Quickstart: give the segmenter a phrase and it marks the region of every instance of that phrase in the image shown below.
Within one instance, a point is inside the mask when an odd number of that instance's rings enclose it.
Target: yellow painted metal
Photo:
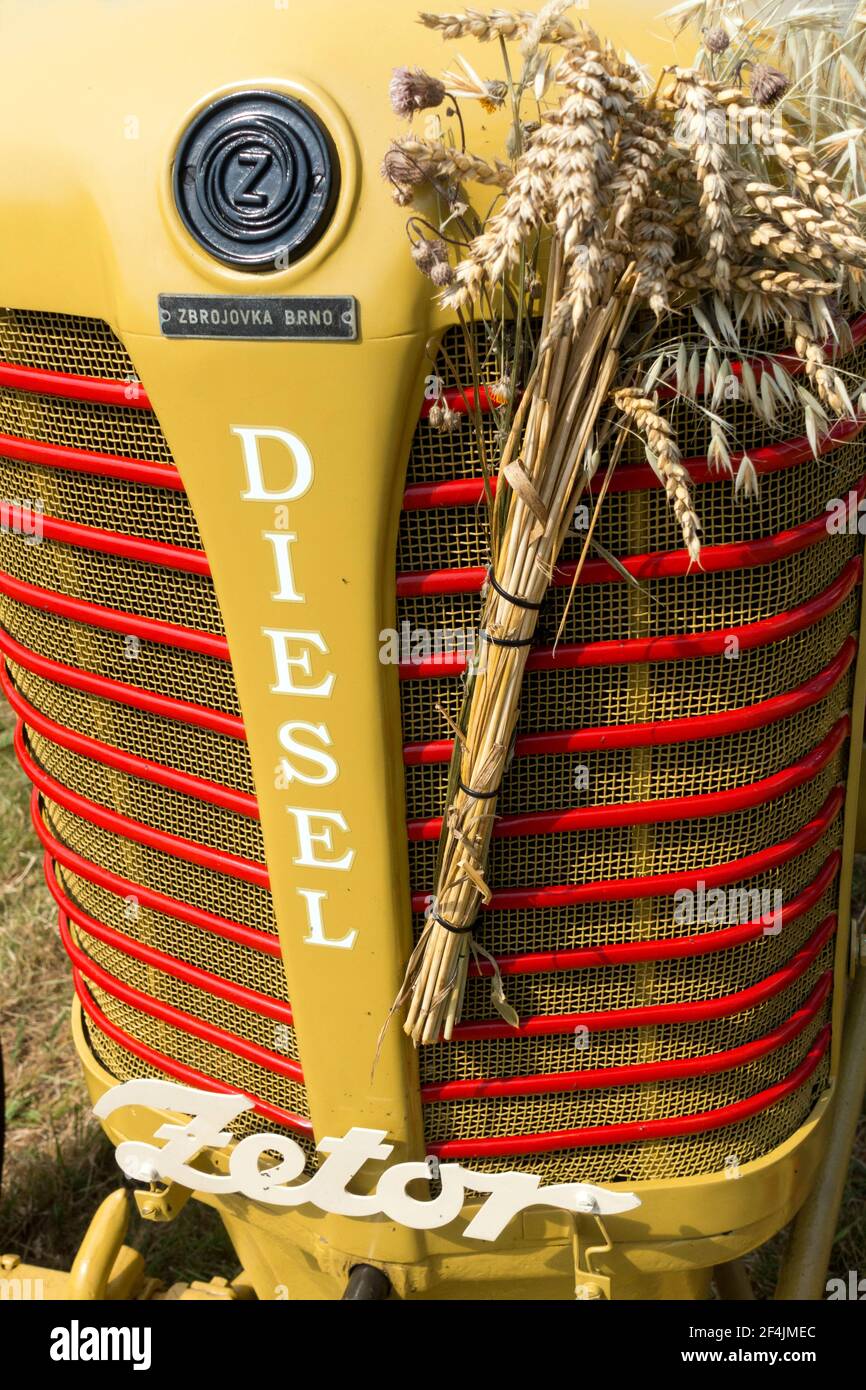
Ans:
[[[155,1184],[147,1188],[136,1189],[133,1194],[138,1212],[146,1220],[160,1224],[166,1224],[175,1220],[187,1203],[191,1195],[190,1190],[172,1182],[165,1186]]]
[[[119,1189],[104,1199],[93,1216],[69,1272],[65,1272],[24,1264],[15,1256],[0,1256],[0,1284],[4,1284],[3,1297],[10,1300],[85,1301],[123,1301],[141,1296],[148,1290],[150,1283],[145,1276],[143,1259],[139,1253],[123,1243],[129,1224],[129,1199],[125,1189]]]
[[[866,969],[861,968],[850,990],[847,1024],[843,1041],[841,1069],[832,1111],[832,1124],[825,1157],[807,1201],[794,1226],[775,1297],[783,1300],[820,1299],[825,1295],[827,1267],[837,1228],[838,1215],[857,1127],[861,1115],[866,1084]]]
[[[519,1296],[526,1299],[573,1298],[576,1278],[572,1219],[565,1214],[528,1210],[492,1248],[463,1240],[453,1227],[423,1235],[423,1258],[406,1258],[391,1240],[394,1227],[383,1219],[352,1223],[296,1209],[279,1213],[241,1198],[196,1196],[219,1212],[259,1299],[339,1298],[351,1268],[359,1259],[385,1269],[399,1297],[439,1299]],[[832,1092],[821,1098],[808,1122],[773,1153],[738,1170],[735,1178],[722,1174],[633,1185],[643,1204],[637,1210],[604,1222],[614,1244],[611,1254],[595,1262],[597,1271],[611,1279],[614,1298],[705,1297],[714,1267],[750,1252],[787,1224],[806,1198],[820,1166],[826,1140],[826,1119]],[[127,1110],[114,1115],[104,1126],[111,1140],[151,1140],[155,1130],[167,1117],[149,1111]],[[95,1099],[112,1083],[87,1046],[78,1005],[73,1009],[73,1034],[91,1096]],[[215,1171],[225,1171],[226,1154],[213,1155]]]
[[[389,1130],[399,1159],[422,1152],[415,1060],[397,1027],[389,1031],[371,1080],[377,1034],[398,987],[409,944],[396,673],[377,662],[377,633],[394,622],[393,559],[398,496],[414,420],[406,402],[419,399],[428,338],[439,326],[425,282],[405,254],[402,213],[392,206],[378,179],[379,157],[395,127],[384,96],[392,67],[409,61],[439,71],[446,56],[439,39],[417,26],[415,0],[293,0],[248,11],[235,0],[132,0],[120,7],[89,0],[51,9],[51,44],[45,44],[45,13],[27,0],[9,0],[4,9],[4,48],[14,56],[0,88],[0,122],[17,133],[4,152],[4,193],[0,203],[0,300],[9,305],[104,318],[122,339],[148,389],[198,519],[225,621],[251,751],[273,892],[313,1122],[317,1134],[342,1135],[353,1124]],[[172,208],[169,179],[173,150],[192,116],[217,95],[252,86],[299,95],[326,122],[339,152],[343,187],[333,224],[315,252],[294,266],[254,280],[211,261],[185,233]],[[218,1206],[259,1297],[337,1297],[350,1267],[360,1259],[386,1268],[400,1296],[450,1298],[519,1290],[525,1297],[574,1296],[574,1261],[569,1222],[530,1213],[492,1250],[478,1250],[451,1231],[421,1235],[388,1223],[270,1210],[237,1199]],[[296,868],[286,796],[275,784],[278,726],[309,711],[273,693],[272,653],[262,629],[294,626],[274,598],[273,552],[262,536],[275,524],[272,504],[240,501],[246,485],[235,427],[278,427],[301,437],[312,451],[316,483],[290,510],[295,578],[306,600],[299,626],[322,634],[336,681],[326,716],[341,774],[334,788],[305,788],[304,807],[322,811],[338,806],[350,829],[334,850],[355,849],[352,874],[327,874],[327,934],[336,940],[357,929],[353,950],[311,949],[299,889],[321,890],[322,872]],[[730,1181],[721,1175],[641,1185],[639,1211],[609,1223],[615,1251],[608,1262],[616,1296],[705,1289],[713,1266],[753,1247],[786,1222],[804,1198],[821,1157],[827,1098],[789,1142]],[[362,342],[357,345],[168,341],[160,336],[156,296],[163,293],[354,294],[361,303]],[[607,5],[599,21],[610,36],[655,68],[675,56],[650,0]],[[152,1135],[155,1116],[124,1112],[107,1127],[112,1138]],[[90,1052],[78,1020],[76,1040],[94,1097],[112,1083]],[[96,1287],[86,1265],[75,1273],[80,1289]]]

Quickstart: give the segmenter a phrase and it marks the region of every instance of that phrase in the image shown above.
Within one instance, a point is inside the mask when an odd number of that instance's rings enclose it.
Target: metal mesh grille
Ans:
[[[219,1078],[228,1088],[252,1094],[296,1114],[304,1102],[303,1089],[293,1080],[201,1040],[182,1030],[122,1004],[99,986],[92,986],[93,995],[108,1018],[137,1037],[142,1037],[163,1054]],[[155,971],[149,971],[145,979],[147,994],[161,998],[165,987],[159,980]],[[135,971],[120,961],[114,961],[117,966],[134,975]],[[88,952],[98,959],[94,943],[90,942]],[[106,948],[102,947],[99,952],[106,954]]]
[[[0,625],[25,651],[6,667],[18,698],[54,727],[49,733],[24,725],[26,755],[66,794],[83,798],[109,813],[224,854],[264,863],[259,820],[112,766],[112,754],[126,755],[251,795],[255,792],[246,741],[135,707],[138,692],[168,696],[237,718],[239,706],[230,663],[43,611],[22,597],[0,599]],[[294,1028],[278,1019],[288,1002],[282,960],[233,934],[232,924],[263,933],[266,945],[277,935],[268,889],[132,840],[121,823],[105,830],[43,796],[40,823],[59,847],[53,872],[70,911],[74,943],[95,966],[154,1001],[295,1063],[298,1055]],[[222,634],[222,618],[210,579],[47,539],[20,536],[7,529],[0,538],[0,572],[71,599],[209,633]],[[37,503],[53,519],[188,549],[202,549],[198,529],[184,492],[64,467],[43,466],[0,457],[0,497]],[[89,1037],[99,1059],[118,1079],[163,1073],[136,1054],[135,1043],[302,1118],[309,1113],[302,1083],[213,1042],[130,1004],[86,978],[91,999],[131,1042],[127,1049],[89,1019]],[[173,466],[169,448],[153,412],[5,389],[0,391],[0,432],[59,446]],[[9,310],[0,312],[0,357],[14,364],[114,381],[138,380],[131,361],[107,325],[96,320]],[[122,702],[68,686],[62,667],[132,687],[132,698]],[[99,760],[65,748],[62,729],[101,742],[106,754]],[[242,1117],[232,1129],[238,1134],[278,1128],[258,1113]],[[170,957],[162,970],[123,949],[125,942]],[[215,976],[218,993],[182,977],[187,966]],[[235,1001],[237,987],[265,996],[260,1010]],[[229,937],[206,928],[202,913],[229,923]],[[86,929],[87,918],[114,933],[105,940]],[[131,890],[121,895],[96,881],[116,883],[118,876]],[[164,902],[159,912],[141,900]]]
[[[0,570],[14,578],[75,599],[95,601],[130,614],[222,635],[223,625],[212,582],[207,578],[44,539],[37,544],[22,544],[22,537],[11,532],[0,533]]]
[[[0,387],[0,433],[50,444],[58,444],[77,449],[118,455],[168,466],[172,463],[171,452],[155,417],[149,411],[42,396]]]
[[[43,816],[52,834],[66,847],[102,869],[120,874],[135,883],[144,885],[192,907],[202,906],[224,918],[265,931],[276,932],[270,894],[263,888],[177,858],[173,855],[133,842],[123,836],[97,826],[46,799],[43,805]]]
[[[235,984],[256,990],[278,1001],[288,1002],[284,968],[280,959],[196,927],[169,915],[151,910],[141,903],[128,901],[71,871],[62,867],[57,870],[57,877],[66,894],[83,912],[129,937],[221,977]],[[293,1030],[287,1029],[291,1042],[287,1056],[297,1056]]]
[[[206,801],[116,770],[90,758],[79,755],[31,731],[28,737],[29,751],[35,763],[63,786],[97,804],[106,807],[145,825],[260,863],[264,862],[264,848],[261,827],[257,820],[211,804]]]
[[[173,1079],[168,1073],[129,1052],[96,1026],[85,1018],[85,1030],[93,1050],[107,1071],[119,1081],[142,1078]],[[266,1118],[256,1111],[246,1111],[225,1127],[239,1140],[251,1134],[270,1133],[285,1133],[285,1127]],[[302,1134],[292,1133],[292,1138],[306,1152],[308,1172],[315,1169],[318,1157],[313,1141]],[[125,1028],[134,1015],[130,1012],[125,1015]],[[142,1031],[147,1031],[148,1023],[142,1020]]]
[[[803,435],[802,413],[797,407],[780,402],[772,425],[756,417],[741,382],[732,381],[718,411],[726,421],[729,447],[732,451],[749,451],[775,441]],[[465,429],[457,436],[435,435],[416,442],[409,481],[437,481],[447,477],[469,477],[481,473],[482,445],[473,431]],[[668,412],[686,458],[706,455],[710,440],[709,421],[695,400],[685,395],[670,403]],[[462,330],[452,330],[443,343],[444,354],[436,364],[436,373],[446,389],[467,388],[472,380],[469,344]],[[784,325],[780,322],[748,336],[741,327],[741,342],[744,357],[791,351]],[[480,325],[475,330],[473,352],[477,357],[481,381],[495,382],[499,374],[493,352]],[[657,331],[654,324],[648,323],[635,331],[635,342],[641,334],[647,367],[669,334],[664,325]],[[488,461],[495,458],[498,423],[493,415],[485,419],[481,437]],[[628,439],[621,458],[624,466],[644,462],[645,456],[638,437]],[[688,352],[705,349],[705,341],[682,325],[682,339]],[[862,370],[863,349],[851,370],[855,381]]]
[[[859,600],[852,595],[845,604],[809,629],[770,646],[741,651],[736,661],[723,657],[641,665],[529,672],[523,688],[519,721],[520,732],[565,730],[577,727],[588,728],[689,717],[743,709],[793,689],[818,675],[832,660],[856,624]],[[447,737],[447,724],[434,707],[438,702],[453,720],[459,712],[462,684],[458,678],[443,678],[428,682],[405,681],[402,692],[404,737],[408,743]]]
[[[175,489],[149,487],[117,478],[107,488],[104,480],[85,473],[17,461],[0,456],[0,496],[10,499],[41,499],[46,514],[58,520],[82,523],[84,517],[93,517],[91,524],[122,534],[130,534],[152,541],[164,541],[170,537],[176,545],[192,549],[202,549],[197,525],[186,494]]]
[[[560,1093],[433,1104],[427,1108],[428,1136],[432,1141],[450,1138],[457,1128],[468,1134],[491,1132],[511,1134],[542,1134],[574,1127],[577,1111],[580,1127],[661,1119],[713,1110],[745,1098],[785,1079],[792,1072],[814,1040],[821,1023],[815,1019],[798,1039],[771,1053],[768,1058],[737,1068],[734,1073],[641,1085]],[[717,1051],[715,1036],[694,1039],[698,1055],[708,1047]],[[789,996],[780,1007],[783,1020],[792,1011],[796,998]],[[679,1038],[658,1039],[669,1044],[665,1056],[678,1051]],[[574,1051],[572,1038],[560,1042],[563,1052]],[[641,1061],[654,1060],[652,1048],[639,1056]]]
[[[676,578],[643,581],[643,592],[637,596],[631,585],[620,583],[587,585],[579,603],[572,604],[562,630],[561,642],[590,642],[603,636],[624,637],[679,635],[694,632],[695,613],[702,612],[703,631],[728,631],[775,613],[788,610],[817,596],[833,582],[847,562],[859,551],[860,539],[856,536],[828,537],[825,542],[769,566],[719,573],[698,573]],[[479,622],[480,602],[476,594],[403,599],[400,617],[414,629],[472,631]],[[569,589],[559,588],[549,593],[537,632],[538,645],[554,645],[569,598]]]
[[[31,607],[0,594],[0,624],[15,640],[33,653],[95,675],[138,687],[156,694],[173,693],[184,700],[233,715],[239,714],[239,705],[231,666],[227,661],[190,652],[128,634],[118,633]],[[114,596],[109,592],[101,595],[109,607]]]
[[[550,949],[552,941],[561,949],[576,949],[605,944],[627,943],[646,939],[661,940],[688,934],[690,928],[677,922],[672,897],[655,897],[606,901],[552,908],[496,910],[486,914],[483,923],[484,940],[494,940],[497,952],[506,955]],[[773,903],[777,893],[785,904],[801,894],[815,878],[830,852],[842,842],[838,822],[816,848],[782,865],[778,870],[740,881],[734,886],[750,894],[768,895]],[[700,922],[692,930],[706,930]]]
[[[758,1003],[691,1023],[613,1028],[459,1039],[420,1051],[422,1085],[538,1076],[697,1058],[757,1044],[802,1010],[833,964],[832,938],[786,987],[765,998],[761,988],[808,947],[835,912],[837,884],[826,886],[793,922],[733,949],[636,963],[506,975],[506,994],[523,1020],[716,1001],[757,987]],[[733,1069],[661,1082],[455,1100],[430,1099],[424,1109],[429,1143],[508,1138],[518,1155],[469,1158],[473,1165],[493,1170],[525,1165],[548,1180],[632,1181],[689,1176],[757,1158],[785,1140],[804,1119],[826,1080],[826,1063],[786,1098],[739,1123],[676,1138],[532,1152],[531,1137],[567,1130],[695,1115],[748,1101],[795,1073],[830,1015],[826,999],[796,1036]],[[524,685],[518,732],[528,734],[717,715],[785,695],[826,670],[857,625],[860,594],[821,610],[803,632],[717,657],[531,672]],[[850,671],[808,708],[768,725],[684,743],[513,759],[497,809],[498,816],[659,800],[745,788],[794,766],[826,738],[850,703],[853,683]],[[847,768],[844,745],[817,774],[780,797],[730,814],[494,840],[487,878],[493,890],[597,883],[719,868],[777,846],[820,815]],[[764,565],[645,582],[580,585],[561,640],[584,643],[724,631],[773,619],[827,593],[860,550],[859,538],[820,533],[800,552]],[[633,896],[570,906],[483,911],[479,940],[495,957],[704,935],[723,924],[679,918],[673,896]],[[728,484],[711,481],[695,488],[706,547],[757,541],[822,518],[831,499],[846,496],[866,472],[866,445],[858,440],[800,465],[763,475],[759,501],[737,503]],[[397,572],[414,573],[484,566],[488,557],[484,507],[439,507],[404,512],[399,527]],[[596,535],[618,557],[677,550],[681,541],[661,489],[613,493],[604,504]],[[725,887],[745,909],[723,925],[749,922],[748,903],[788,904],[809,890],[842,840],[838,816],[818,841],[768,870]],[[408,485],[480,475],[480,450],[468,420],[458,435],[437,434],[423,421],[416,433],[407,475]],[[458,648],[479,626],[482,598],[472,592],[400,599],[397,621]],[[451,737],[436,704],[456,718],[462,693],[460,677],[402,681],[403,735],[412,744]],[[724,402],[733,449],[751,449],[803,433],[794,413],[781,413],[771,432],[739,400]],[[443,815],[447,765],[406,767],[408,815],[419,820]],[[693,405],[681,401],[673,411],[685,456],[705,454],[708,434]],[[423,841],[408,844],[412,890],[425,894],[434,886],[437,844]],[[474,977],[466,985],[463,1023],[497,1021],[488,979]],[[538,644],[553,645],[567,592],[552,590],[541,615]],[[459,372],[466,372],[465,345],[455,329],[444,344]],[[577,558],[584,538],[577,532],[566,541],[564,559]],[[484,428],[488,457],[495,452],[496,422],[488,416]],[[641,446],[629,443],[623,464],[644,464]],[[452,387],[443,353],[437,372]]]
[[[702,522],[706,544],[736,543],[782,532],[824,514],[829,498],[844,498],[863,474],[863,446],[859,441],[843,446],[822,460],[799,465],[792,478],[787,470],[763,475],[759,499],[737,503],[731,487],[715,482],[694,484],[695,505]],[[488,561],[486,509],[480,506],[405,512],[400,522],[397,568],[405,572],[423,571],[446,565],[449,556],[453,566],[482,566]],[[595,534],[603,546],[617,555],[675,550],[680,542],[664,494],[659,491],[610,493],[599,516]],[[576,559],[584,542],[581,534],[567,536],[562,553],[563,561]],[[426,434],[445,441],[446,453],[434,481],[444,481],[449,475],[445,468],[456,436],[435,435],[428,429]],[[468,424],[456,439],[470,439]]]
[[[658,745],[654,747],[515,758],[497,806],[502,815],[517,814],[531,804],[534,810],[563,810],[579,804],[591,794],[592,805],[617,804],[636,799],[637,790],[644,786],[649,800],[700,795],[711,787],[712,771],[718,752],[717,740],[705,739],[692,742],[686,759],[681,744]],[[746,786],[774,775],[795,762],[805,749],[818,744],[843,714],[848,693],[844,685],[837,685],[824,701],[789,719],[734,735],[727,740],[726,787]],[[446,764],[408,767],[405,771],[409,817],[420,818],[445,799],[448,769]]]
[[[502,888],[532,885],[583,884],[709,868],[742,858],[756,849],[786,839],[816,815],[843,772],[843,760],[837,757],[809,783],[768,804],[730,815],[654,824],[524,836],[494,841],[489,861],[490,883]],[[437,845],[433,840],[410,845],[411,878],[415,886],[433,888]]]
[[[70,731],[95,738],[114,748],[253,795],[254,787],[249,753],[245,742],[205,729],[195,728],[109,700],[81,692],[36,675],[11,661],[9,667],[15,685],[32,708]]]
[[[0,354],[5,362],[23,366],[119,381],[138,381],[133,364],[121,342],[104,321],[87,317],[8,308],[0,310]]]
[[[656,1182],[727,1170],[733,1174],[736,1169],[769,1153],[805,1122],[827,1084],[829,1065],[826,1058],[810,1078],[789,1097],[761,1114],[723,1128],[681,1137],[535,1154],[525,1160],[525,1166],[545,1183],[567,1180],[600,1183]],[[522,1164],[519,1157],[472,1159],[472,1167],[486,1172],[511,1171]],[[473,1133],[481,1132],[481,1126],[474,1125]]]
[[[291,1060],[298,1059],[294,1029],[124,953],[123,938],[286,1004],[286,984],[280,959],[184,920],[199,909],[275,938],[274,909],[267,889],[133,841],[43,798],[41,820],[65,857],[85,861],[55,871],[72,910],[76,943],[97,966],[149,997]],[[535,732],[714,714],[782,695],[825,670],[856,626],[860,596],[854,593],[804,632],[728,658],[533,673],[525,684],[520,729]],[[830,732],[851,699],[850,673],[810,708],[768,727],[681,745],[515,760],[500,810],[505,814],[659,799],[746,786],[796,764]],[[775,845],[816,816],[846,770],[843,750],[812,779],[767,805],[700,820],[496,841],[490,876],[496,888],[591,882],[715,866]],[[786,1023],[826,977],[834,950],[830,939],[795,979],[747,1009],[687,1023],[593,1031],[585,1049],[572,1033],[459,1041],[421,1051],[422,1083],[525,1076],[692,1058],[754,1043]],[[823,594],[858,550],[856,537],[827,538],[796,556],[753,569],[652,582],[639,593],[622,584],[583,586],[565,640],[580,641],[706,631],[758,622]],[[428,1141],[519,1135],[677,1116],[734,1104],[785,1080],[803,1059],[829,1014],[826,1000],[794,1038],[734,1071],[664,1082],[425,1105]],[[832,883],[785,929],[723,952],[636,964],[508,976],[507,991],[524,1018],[715,1000],[766,981],[806,948],[836,906]],[[802,1122],[827,1079],[825,1064],[783,1101],[743,1122],[673,1140],[611,1144],[472,1161],[478,1168],[526,1167],[547,1180],[633,1181],[708,1172],[767,1153]],[[2,597],[0,625],[36,657],[237,716],[239,709],[230,664],[157,642],[137,640]],[[18,693],[44,718],[117,749],[251,794],[252,773],[245,743],[65,686],[61,675],[37,674],[23,657],[8,668]],[[69,597],[214,633],[223,631],[210,580],[58,543],[0,536],[0,570]],[[258,822],[66,750],[57,739],[26,729],[28,754],[62,787],[111,811],[220,851],[264,860]],[[49,517],[200,550],[199,530],[182,492],[0,458],[0,493],[9,499],[41,499]],[[706,922],[679,923],[670,896],[484,913],[482,940],[496,954],[664,939],[709,931]],[[729,486],[708,483],[696,489],[707,545],[755,539],[811,522],[866,473],[866,446],[854,442],[815,462],[764,476],[760,503],[735,506]],[[0,389],[0,433],[171,465],[170,451],[152,412],[85,403]],[[94,984],[93,998],[114,1026],[167,1057],[303,1117],[309,1112],[301,1084],[129,1005]],[[120,381],[136,379],[133,365],[108,327],[94,320],[4,310],[0,315],[0,354],[9,362]],[[401,522],[398,569],[411,571],[479,565],[485,560],[483,511],[471,508],[408,512]],[[612,495],[604,509],[598,539],[618,556],[677,548],[679,542],[664,499],[654,490]],[[422,423],[410,458],[408,483],[478,475],[478,452],[468,424],[458,437],[435,435]],[[734,887],[793,899],[807,891],[842,838],[838,816],[816,844]],[[449,736],[434,703],[458,711],[460,679],[403,682],[403,737],[412,742]],[[400,620],[436,629],[477,626],[478,596],[402,601]],[[90,1022],[90,1040],[101,1061],[118,1078],[163,1074]],[[442,815],[444,768],[407,768],[410,816]],[[726,402],[734,449],[772,442],[739,401]],[[92,881],[104,873],[172,899],[178,911],[157,911]],[[691,406],[681,406],[680,435],[685,454],[705,453],[705,429]],[[428,841],[410,850],[415,891],[432,887],[435,846]],[[473,978],[467,987],[465,1019],[493,1019],[488,982]],[[564,595],[556,592],[544,613],[540,640],[552,640]],[[277,1127],[255,1113],[232,1126],[237,1135]],[[83,925],[87,915],[119,935],[112,945]],[[778,437],[801,432],[794,418],[779,415]],[[587,771],[588,787],[575,797],[576,762]],[[448,349],[459,362],[460,336],[453,333]]]

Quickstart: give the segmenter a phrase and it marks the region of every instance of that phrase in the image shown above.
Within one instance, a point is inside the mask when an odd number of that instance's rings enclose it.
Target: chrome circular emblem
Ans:
[[[201,112],[185,132],[176,155],[173,178],[176,206],[188,230],[211,255],[228,265],[255,272],[283,269],[309,251],[322,236],[332,217],[339,188],[339,165],[331,140],[318,118],[301,102],[273,92],[245,92],[224,97]]]

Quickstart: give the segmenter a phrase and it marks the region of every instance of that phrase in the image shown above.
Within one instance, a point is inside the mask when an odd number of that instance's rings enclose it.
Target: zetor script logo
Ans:
[[[105,1093],[93,1109],[102,1120],[122,1108],[132,1106],[179,1112],[190,1117],[186,1123],[165,1123],[154,1136],[168,1141],[163,1148],[144,1142],[126,1141],[116,1148],[117,1162],[129,1179],[145,1182],[173,1181],[197,1191],[220,1195],[240,1193],[252,1200],[286,1208],[310,1205],[324,1212],[351,1217],[366,1217],[381,1214],[408,1228],[422,1230],[444,1227],[460,1216],[467,1191],[489,1195],[465,1229],[466,1236],[491,1242],[500,1236],[515,1215],[530,1207],[544,1206],[569,1211],[608,1216],[640,1206],[638,1197],[577,1182],[542,1186],[537,1176],[514,1172],[490,1174],[476,1173],[457,1164],[442,1163],[437,1170],[442,1193],[427,1201],[411,1197],[406,1190],[411,1183],[432,1177],[426,1162],[394,1164],[381,1175],[374,1195],[357,1195],[346,1189],[368,1161],[387,1161],[394,1147],[384,1142],[388,1131],[354,1128],[342,1139],[324,1137],[316,1147],[328,1156],[313,1177],[299,1184],[306,1163],[303,1148],[284,1134],[262,1133],[245,1137],[232,1148],[228,1176],[206,1173],[191,1165],[204,1148],[222,1148],[234,1140],[224,1127],[252,1106],[252,1101],[239,1095],[207,1092],[164,1081],[144,1079],[128,1081]],[[266,1168],[259,1167],[264,1155],[278,1153],[279,1161]]]

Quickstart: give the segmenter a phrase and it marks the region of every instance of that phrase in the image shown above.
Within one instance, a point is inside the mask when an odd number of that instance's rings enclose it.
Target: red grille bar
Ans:
[[[504,977],[608,967],[699,956],[732,949],[765,936],[767,923],[759,920],[688,936],[624,942],[565,950],[544,951],[497,957],[496,966]],[[827,859],[813,882],[791,902],[783,905],[773,923],[781,932],[816,906],[837,877],[841,863],[841,855],[835,851]],[[494,972],[493,964],[481,959],[469,965],[469,974],[473,977],[491,977]]]
[[[758,540],[701,548],[701,572],[710,573],[751,568],[782,560],[817,545],[827,537],[827,512],[796,528]],[[411,598],[437,594],[480,593],[489,572],[481,566],[428,572],[400,573],[397,577],[397,598]],[[652,580],[687,575],[692,567],[688,553],[681,549],[620,558],[621,567],[636,580]],[[629,582],[622,573],[604,560],[588,560],[583,566],[578,583],[585,585]],[[572,587],[578,562],[564,562],[557,567],[551,582],[551,588]],[[855,489],[858,504],[866,495],[866,476]]]
[[[152,410],[151,402],[139,381],[118,381],[63,373],[0,362],[0,386],[35,394],[57,396],[79,401],[145,410]]]
[[[465,390],[453,389],[444,391],[439,399],[447,404],[452,411],[461,414],[473,413],[477,407],[483,413],[491,412],[494,403],[483,386],[478,393],[471,387]],[[758,385],[765,370],[772,371],[772,364],[776,362],[785,369],[789,376],[801,376],[805,369],[804,361],[789,351],[746,360],[753,372]],[[832,338],[827,340],[822,349],[831,356],[842,356],[866,340],[866,314],[862,314],[849,323],[850,344],[846,344],[842,352],[837,352],[838,345]],[[661,398],[670,398],[677,394],[677,388],[663,381],[656,384],[654,389]],[[743,365],[742,361],[732,361],[730,365],[732,374],[736,379],[742,379]],[[428,419],[435,401],[425,399],[421,409],[421,419]],[[696,395],[705,395],[702,376],[696,388]]]
[[[419,483],[408,486],[404,491],[403,510],[409,511],[477,505],[484,497],[484,479],[476,477],[433,483]],[[813,448],[807,437],[803,436],[788,441],[750,450],[749,456],[759,476],[792,468],[813,458]],[[641,491],[658,489],[661,485],[649,465],[616,468],[608,488],[609,493]],[[823,456],[831,453],[858,438],[866,425],[866,419],[842,419],[818,439],[818,452]],[[713,469],[705,455],[683,460],[694,484],[729,483],[729,476]],[[592,491],[600,490],[603,479],[598,475],[591,484]],[[744,455],[735,453],[730,456],[735,470]],[[490,486],[495,494],[496,477],[490,479]]]
[[[719,631],[577,644],[563,644],[555,648],[533,648],[527,662],[527,671],[551,670],[647,663],[723,656],[734,638],[742,650],[768,646],[813,626],[840,606],[860,581],[864,565],[858,555],[850,561],[840,575],[819,595],[794,609],[748,624]],[[469,660],[464,656],[444,656],[417,663],[400,663],[399,672],[401,680],[416,680],[460,676],[466,673]]]
[[[423,1103],[452,1102],[466,1100],[556,1093],[655,1083],[715,1074],[740,1067],[780,1049],[796,1038],[818,1015],[832,988],[832,971],[823,976],[805,1004],[777,1029],[754,1042],[720,1053],[584,1071],[490,1079],[480,1078],[425,1085],[421,1091]]]
[[[637,724],[523,735],[515,740],[515,758],[629,748],[649,747],[731,735],[771,724],[793,716],[821,701],[848,672],[857,650],[856,639],[848,637],[833,661],[816,677],[792,691],[755,705],[708,715]],[[453,740],[438,740],[404,745],[403,759],[407,766],[435,765],[449,762],[453,752]]]
[[[839,814],[845,802],[845,785],[841,784],[830,793],[819,815],[787,840],[738,860],[690,871],[575,885],[512,888],[494,892],[489,902],[481,907],[483,912],[538,908],[555,908],[608,900],[613,901],[667,896],[682,890],[696,890],[701,883],[708,889],[750,879],[773,870],[806,852],[823,836]],[[417,913],[425,912],[431,900],[430,893],[415,892],[412,896],[412,909]]]
[[[43,443],[15,436],[0,434],[0,456],[19,461],[57,469],[77,471],[136,483],[147,486],[184,492],[182,480],[173,464],[153,464],[140,460],[61,445]]]
[[[850,733],[850,718],[845,714],[827,736],[809,755],[793,766],[760,781],[714,793],[641,802],[573,808],[563,811],[530,813],[497,818],[493,832],[494,839],[571,832],[609,827],[721,816],[748,809],[774,800],[813,779],[831,760]],[[441,834],[443,822],[441,817],[407,822],[408,839],[412,842],[437,840]]]
[[[298,1063],[178,1009],[121,981],[97,964],[73,941],[65,911],[59,914],[61,939],[72,963],[79,972],[110,995],[138,1011],[146,1014],[277,1074],[299,1081],[303,1080],[301,1069]]]
[[[225,1084],[158,1051],[115,1025],[100,1008],[88,990],[79,971],[73,967],[73,978],[77,995],[85,1013],[104,1034],[120,1046],[146,1063],[192,1087],[226,1094],[228,1090]],[[232,1089],[232,1093],[242,1094],[252,1101],[254,1110],[271,1122],[310,1137],[314,1134],[310,1121],[245,1092]]]
[[[57,542],[188,573],[210,576],[210,568],[207,558],[203,551],[180,547],[157,541],[147,541],[120,533],[60,520],[44,515],[39,518],[40,536]],[[25,532],[27,527],[32,524],[30,516],[15,504],[6,504],[7,526]]]
[[[797,1090],[813,1075],[829,1047],[830,1029],[825,1027],[802,1063],[783,1081],[756,1095],[715,1110],[687,1116],[604,1125],[546,1133],[447,1141],[428,1144],[428,1154],[443,1159],[455,1159],[534,1154],[565,1149],[621,1144],[638,1141],[660,1140],[681,1135],[701,1133],[738,1123],[777,1104]]]
[[[242,741],[247,740],[242,720],[236,716],[122,683],[43,656],[20,644],[0,627],[0,652],[17,665],[39,676],[66,686],[149,713],[218,733]]]
[[[46,882],[60,910],[89,935],[109,946],[129,956],[238,1006],[291,1026],[294,1022],[292,1010],[289,1004],[243,986],[238,985],[130,937],[98,921],[71,901],[58,882],[53,859],[46,853],[44,863]]]
[[[23,769],[36,788],[50,800],[86,821],[130,840],[204,868],[266,888],[270,885],[265,865],[156,829],[94,802],[67,788],[40,768],[27,749],[23,734],[23,725],[19,722],[15,738],[16,753]]]
[[[230,920],[127,879],[84,858],[58,840],[45,825],[41,812],[39,792],[34,788],[31,804],[31,816],[36,833],[43,847],[52,859],[82,879],[122,898],[133,897],[144,907],[231,941],[279,959],[283,956],[278,939],[264,932]]]
[[[124,635],[130,635],[226,661],[230,660],[227,642],[224,637],[151,618],[132,614],[68,596],[16,579],[0,570],[0,593],[27,606],[50,612],[68,619]]]
[[[720,998],[661,1005],[641,1005],[631,1008],[577,1014],[545,1015],[526,1019],[516,1027],[497,1019],[463,1022],[453,1028],[454,1041],[540,1036],[573,1032],[578,1028],[586,1028],[590,1033],[611,1031],[633,1027],[651,1027],[716,1019],[744,1012],[775,997],[801,978],[818,957],[822,948],[836,932],[836,914],[831,914],[821,924],[805,947],[796,953],[782,969],[748,988]]]
[[[135,776],[254,819],[259,819],[259,809],[255,797],[228,787],[133,755],[67,728],[44,716],[25,700],[13,683],[4,664],[0,661],[0,685],[10,704],[25,725],[67,750],[129,775]]]

